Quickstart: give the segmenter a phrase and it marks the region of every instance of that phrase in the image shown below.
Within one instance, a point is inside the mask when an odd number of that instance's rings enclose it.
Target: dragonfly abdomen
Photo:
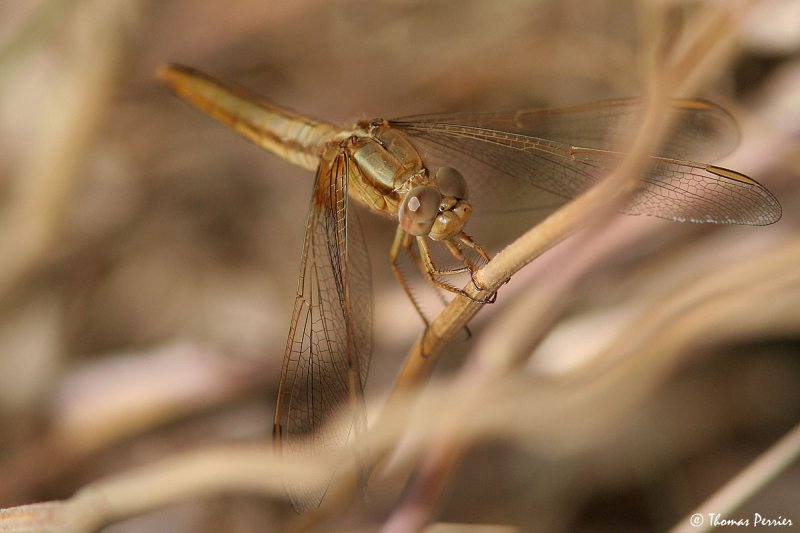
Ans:
[[[317,168],[322,147],[339,136],[341,130],[328,123],[315,120],[268,101],[257,94],[239,86],[222,82],[191,68],[175,65],[160,68],[159,77],[170,86],[177,95],[222,123],[230,127],[256,144],[292,163],[310,170]]]

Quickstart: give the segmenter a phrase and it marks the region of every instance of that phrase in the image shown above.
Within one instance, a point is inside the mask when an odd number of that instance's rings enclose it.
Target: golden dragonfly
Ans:
[[[392,120],[364,120],[347,129],[309,118],[273,103],[246,88],[223,82],[190,68],[174,65],[161,68],[158,76],[181,98],[265,149],[297,165],[316,172],[301,259],[297,294],[286,346],[275,413],[274,432],[275,447],[283,454],[315,454],[344,446],[353,427],[357,436],[366,429],[363,393],[372,346],[370,268],[363,236],[350,201],[399,224],[389,255],[393,271],[409,296],[408,284],[397,265],[402,252],[412,258],[425,278],[441,289],[467,295],[446,280],[450,274],[471,273],[490,256],[464,229],[473,211],[510,211],[559,207],[597,182],[619,161],[618,146],[645,108],[641,99],[609,100],[555,110],[525,110],[507,113],[470,113],[430,114]],[[778,221],[782,207],[771,193],[753,179],[735,171],[693,160],[719,159],[737,147],[739,128],[728,112],[705,100],[682,99],[669,102],[674,125],[657,155],[651,157],[640,186],[622,211],[629,214],[646,214],[678,221],[764,225]],[[319,506],[328,484],[312,489],[295,487],[287,481],[287,492],[298,512]],[[441,243],[458,266],[439,269],[433,259],[430,243]],[[328,422],[344,412],[349,422],[335,427]]]

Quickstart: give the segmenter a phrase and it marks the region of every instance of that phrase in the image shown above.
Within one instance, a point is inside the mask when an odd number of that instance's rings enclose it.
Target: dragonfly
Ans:
[[[398,262],[404,255],[412,258],[423,277],[441,290],[468,295],[448,280],[455,274],[471,274],[491,257],[464,229],[473,212],[504,213],[557,208],[598,182],[620,161],[619,147],[644,111],[642,99],[609,100],[552,110],[525,110],[501,113],[439,113],[395,119],[363,120],[348,128],[313,119],[276,104],[250,90],[184,66],[172,65],[161,68],[159,76],[178,96],[261,147],[294,164],[316,172],[301,257],[297,291],[283,362],[274,420],[274,445],[280,453],[295,456],[320,454],[344,447],[353,432],[356,440],[367,430],[363,392],[372,350],[370,266],[364,239],[353,204],[398,223],[388,257],[394,273],[424,320]],[[695,160],[716,160],[730,153],[739,143],[739,129],[732,116],[715,104],[699,99],[676,99],[669,103],[673,126],[667,139],[650,159],[638,189],[621,211],[687,222],[768,225],[781,218],[781,205],[767,189],[743,173]],[[286,482],[286,491],[297,511],[318,507],[327,489],[327,482],[311,488]],[[433,259],[432,246],[442,246],[454,267],[442,267]]]

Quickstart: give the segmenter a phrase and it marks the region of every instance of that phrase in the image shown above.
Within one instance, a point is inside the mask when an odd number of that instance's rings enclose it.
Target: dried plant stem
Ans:
[[[732,513],[744,502],[751,497],[795,461],[800,455],[800,424],[798,424],[757,459],[683,519],[671,531],[675,533],[703,532],[715,529],[708,515],[717,514],[724,518],[732,517]],[[703,519],[701,525],[695,525],[691,518],[696,515],[700,515]]]
[[[475,279],[485,290],[477,290],[471,283],[463,289],[474,299],[462,296],[457,297],[435,318],[415,342],[408,354],[383,412],[394,412],[394,403],[425,382],[434,368],[445,346],[485,304],[475,302],[496,290],[515,273],[551,247],[573,233],[589,221],[600,221],[611,213],[638,184],[638,178],[646,161],[650,145],[656,139],[651,135],[642,135],[639,142],[623,160],[615,172],[574,200],[568,203],[501,251],[475,275]],[[353,479],[343,479],[330,488],[321,509],[304,525],[310,526],[322,520],[350,498],[357,487]],[[645,119],[643,126],[652,126],[651,132],[658,132],[657,123],[662,119],[663,103],[654,97],[648,105],[650,120]],[[405,421],[393,416],[381,416],[371,431],[380,433],[385,425],[405,425]],[[387,456],[373,455],[376,470],[380,469]]]
[[[0,50],[0,84],[4,81],[7,75],[11,73],[15,65],[19,63],[42,41],[50,37],[60,24],[71,12],[78,2],[77,0],[51,0],[38,7],[35,12],[31,15],[8,42]]]
[[[638,180],[650,154],[669,125],[664,109],[667,99],[676,91],[684,89],[689,77],[710,67],[704,58],[715,53],[715,47],[728,42],[737,29],[738,20],[725,9],[710,9],[703,20],[705,24],[692,35],[687,52],[673,61],[673,66],[648,78],[648,103],[638,133],[633,137],[631,149],[615,171],[595,186],[551,215],[500,252],[475,275],[475,280],[486,290],[477,292],[471,283],[464,290],[471,296],[480,299],[496,290],[514,274],[547,250],[585,225],[598,226],[612,214],[638,186]],[[416,341],[409,353],[396,381],[395,390],[401,390],[416,385],[426,378],[435,366],[442,348],[478,311],[483,305],[464,297],[458,297],[451,302]]]
[[[513,274],[552,246],[578,229],[588,221],[600,222],[635,188],[647,157],[646,145],[639,142],[613,173],[578,198],[564,206],[502,251],[479,272],[476,278],[491,290],[495,289]],[[404,498],[387,524],[384,531],[418,531],[426,524],[438,501],[446,480],[469,445],[455,430],[445,434],[431,447]],[[448,319],[447,311],[459,302],[454,301],[431,325],[415,345],[395,385],[395,393],[419,385],[431,372],[445,343],[467,323],[456,321],[467,315],[456,314],[453,320],[445,323],[442,330],[434,330],[437,335],[436,342],[425,343],[437,321]],[[481,393],[487,384],[500,378],[515,366],[515,359],[500,360],[493,358],[493,351],[476,353],[477,361],[467,366],[460,376],[458,402],[470,409],[480,400]],[[462,304],[476,307],[468,319],[477,311],[480,305],[461,297]],[[649,135],[642,135],[649,142],[653,142]],[[652,114],[654,119],[659,118],[657,112]]]
[[[668,127],[664,109],[668,95],[683,87],[708,64],[703,60],[710,55],[718,41],[727,42],[736,29],[733,17],[725,10],[710,10],[704,24],[691,37],[687,51],[659,75],[654,73],[650,78],[648,104],[641,124],[630,151],[618,168],[598,184],[556,212],[517,240],[486,265],[474,278],[490,290],[495,290],[521,268],[585,224],[600,225],[637,187],[649,154]],[[446,433],[430,448],[404,496],[387,524],[385,531],[420,531],[430,519],[448,478],[469,445],[455,432]],[[457,320],[471,317],[478,311],[454,313],[452,319],[448,314],[449,306],[415,344],[407,359],[395,386],[396,391],[416,386],[429,375],[437,360],[442,346],[467,323]],[[498,354],[484,346],[483,350],[476,352],[460,376],[461,390],[458,401],[467,406],[479,405],[481,392],[485,385],[502,377],[526,359],[524,352]],[[535,325],[542,318],[546,323],[547,310],[539,306],[540,315],[528,318]],[[458,302],[459,308],[474,303]],[[560,287],[564,291],[569,286],[567,282]]]
[[[282,479],[289,474],[311,480],[321,465],[311,460],[291,465],[274,453],[270,443],[222,447],[190,452],[170,458],[132,472],[88,485],[69,500],[22,506],[0,511],[0,533],[37,532],[66,532],[71,533],[95,531],[105,525],[189,498],[228,492],[245,492],[282,498],[284,491]]]
[[[428,522],[439,501],[439,496],[443,492],[450,473],[461,461],[466,450],[457,440],[453,439],[429,452],[424,458],[409,486],[409,490],[413,491],[415,498],[404,499],[404,504],[381,529],[382,533],[402,533],[421,530]]]
[[[783,249],[754,257],[755,265],[735,264],[728,270],[711,274],[716,284],[713,292],[730,296],[731,301],[709,300],[709,294],[688,287],[671,301],[658,305],[661,315],[650,316],[651,326],[665,338],[680,339],[677,345],[664,342],[663,338],[651,343],[643,341],[632,349],[638,357],[584,382],[584,387],[569,387],[569,397],[554,389],[531,390],[525,380],[485,379],[486,373],[462,372],[458,382],[445,387],[430,387],[421,399],[409,393],[386,416],[393,420],[406,420],[412,410],[423,415],[415,418],[415,427],[421,437],[415,452],[428,451],[406,494],[416,497],[406,499],[386,528],[399,524],[409,531],[411,524],[425,525],[449,476],[470,442],[484,435],[524,438],[535,448],[554,443],[585,442],[587,436],[625,414],[646,393],[648,386],[664,374],[664,367],[675,363],[677,353],[690,353],[723,323],[741,329],[737,320],[751,323],[743,306],[766,297],[784,299],[783,309],[791,309],[800,279],[795,271],[779,270],[782,264],[795,264],[800,256],[800,239]],[[183,500],[227,492],[283,497],[282,478],[313,480],[314,473],[327,470],[337,458],[321,457],[292,462],[275,456],[267,443],[263,445],[236,445],[181,454],[140,469],[91,484],[69,500],[10,509],[0,513],[0,532],[41,531],[91,531],[97,527]],[[403,426],[382,424],[382,434],[371,433],[370,448],[380,455],[402,436]],[[731,289],[743,285],[741,277],[749,270],[767,273],[759,283],[746,284],[749,293]],[[702,300],[706,305],[689,316],[679,310],[694,307]],[[343,476],[354,478],[354,464],[341,467]],[[607,405],[602,414],[590,412],[592,405]],[[623,352],[621,345],[608,348],[608,354]],[[771,316],[758,317],[769,324]],[[722,314],[708,312],[718,307]],[[642,329],[638,323],[631,328]]]
[[[723,271],[716,271],[682,287],[672,288],[669,295],[660,299],[622,331],[613,342],[587,364],[578,369],[569,379],[582,382],[608,378],[617,373],[634,372],[624,367],[638,367],[646,363],[655,380],[681,362],[676,356],[676,352],[690,352],[691,347],[698,344],[697,339],[708,338],[727,339],[740,335],[746,337],[769,327],[774,331],[788,330],[797,327],[798,317],[787,310],[792,309],[794,293],[800,284],[800,272],[785,269],[785,265],[800,262],[800,239],[794,239],[777,248],[741,263],[730,265]],[[753,302],[769,298],[772,304],[768,310],[755,316],[748,312]],[[647,388],[643,379],[640,384]]]
[[[568,203],[505,248],[475,274],[475,281],[486,289],[479,291],[469,283],[464,289],[473,298],[480,299],[497,290],[513,275],[547,250],[573,233],[589,222],[601,223],[604,218],[613,212],[638,185],[638,178],[646,162],[648,145],[640,141],[623,160],[615,172],[574,200]],[[464,327],[483,305],[463,296],[458,296],[431,323],[413,345],[397,378],[394,389],[399,392],[417,386],[427,378],[435,366],[443,348],[449,340]],[[656,110],[649,122],[659,121],[661,114],[656,104],[648,106]],[[649,134],[640,137],[649,143],[653,140]]]
[[[478,292],[470,283],[464,290],[478,300],[496,290],[515,273],[542,253],[577,230],[588,220],[600,218],[602,214],[613,212],[613,207],[623,200],[625,192],[630,192],[635,188],[640,170],[646,159],[646,152],[642,152],[643,146],[625,158],[615,173],[576,199],[570,202],[508,246],[476,273],[476,281],[486,289]],[[445,346],[484,305],[464,296],[459,296],[452,301],[431,323],[411,348],[382,414],[370,432],[381,434],[387,425],[405,425],[405,419],[399,419],[394,404],[402,402],[409,392],[425,382],[434,368]],[[303,527],[309,527],[322,520],[345,502],[350,500],[357,486],[354,479],[344,478],[331,486],[320,510],[309,518]],[[380,470],[387,456],[375,454],[373,449],[373,459],[376,470]],[[443,447],[450,448],[449,439],[444,439]],[[624,183],[630,176],[634,177],[632,183]],[[441,472],[448,469],[436,469]]]
[[[800,240],[796,239],[781,248],[720,270],[715,270],[674,293],[670,298],[657,300],[641,317],[619,333],[618,338],[592,360],[598,362],[581,368],[555,384],[565,391],[572,391],[580,401],[580,406],[565,407],[563,398],[550,400],[548,410],[559,410],[561,423],[579,430],[566,440],[549,435],[565,449],[578,446],[597,430],[598,426],[579,418],[595,405],[604,405],[603,412],[590,415],[600,427],[607,427],[624,418],[648,400],[648,395],[659,386],[674,369],[708,347],[708,340],[714,336],[732,342],[771,328],[776,333],[797,331],[800,320],[793,312],[800,283],[800,273],[785,268],[785,264],[796,264],[800,258]],[[453,385],[447,400],[446,415],[442,415],[436,435],[432,436],[403,500],[388,523],[387,528],[419,529],[425,525],[435,510],[441,493],[451,472],[479,432],[465,431],[463,424],[473,424],[498,389],[508,383],[510,378],[494,379],[491,371],[471,371],[465,368]],[[772,301],[769,310],[753,318],[748,312],[753,301]],[[495,354],[484,342],[474,352],[474,358],[490,357]],[[518,416],[535,420],[534,408],[529,407],[529,412]],[[545,423],[540,429],[545,434],[553,428]],[[531,398],[520,397],[517,401],[530,402]],[[753,280],[753,272],[759,272],[760,278]]]
[[[45,112],[41,114],[41,132],[35,147],[16,177],[6,217],[0,223],[0,256],[4,258],[0,268],[0,296],[18,287],[18,282],[39,264],[49,251],[60,230],[63,214],[80,177],[80,168],[113,95],[114,85],[119,74],[130,11],[136,6],[92,1],[77,11],[70,33],[71,60],[69,69],[54,87]]]

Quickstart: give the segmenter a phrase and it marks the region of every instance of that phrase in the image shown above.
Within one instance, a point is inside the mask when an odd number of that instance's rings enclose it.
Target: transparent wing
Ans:
[[[407,133],[411,141],[419,150],[429,170],[445,165],[457,167],[469,182],[471,193],[470,199],[476,210],[500,212],[536,209],[550,211],[577,195],[601,178],[618,163],[620,152],[578,146],[517,133],[470,126],[429,121],[405,122],[391,121],[391,125]],[[768,191],[754,180],[736,172],[705,164],[665,157],[653,157],[643,178],[641,188],[624,211],[631,214],[643,214],[683,221],[764,225],[777,221],[781,215],[780,205]]]
[[[323,157],[317,175],[306,230],[297,295],[286,348],[275,416],[275,440],[282,454],[307,456],[342,448],[346,443],[354,421],[359,426],[364,422],[363,393],[371,352],[371,301],[369,260],[355,212],[347,207],[348,156],[341,152],[329,158]],[[302,489],[285,479],[286,489],[296,509],[300,511],[318,507],[327,489],[327,482],[311,490]],[[344,422],[332,424],[337,419]]]
[[[395,122],[422,124],[454,124],[515,133],[570,145],[606,150],[620,150],[630,134],[636,130],[645,108],[645,102],[640,99],[614,99],[558,109],[536,110],[524,110],[502,113],[458,113],[423,115],[399,119]],[[711,102],[695,99],[675,99],[670,102],[669,117],[672,127],[665,137],[665,141],[653,155],[674,159],[715,161],[731,153],[739,143],[740,135],[738,124],[728,112]]]

